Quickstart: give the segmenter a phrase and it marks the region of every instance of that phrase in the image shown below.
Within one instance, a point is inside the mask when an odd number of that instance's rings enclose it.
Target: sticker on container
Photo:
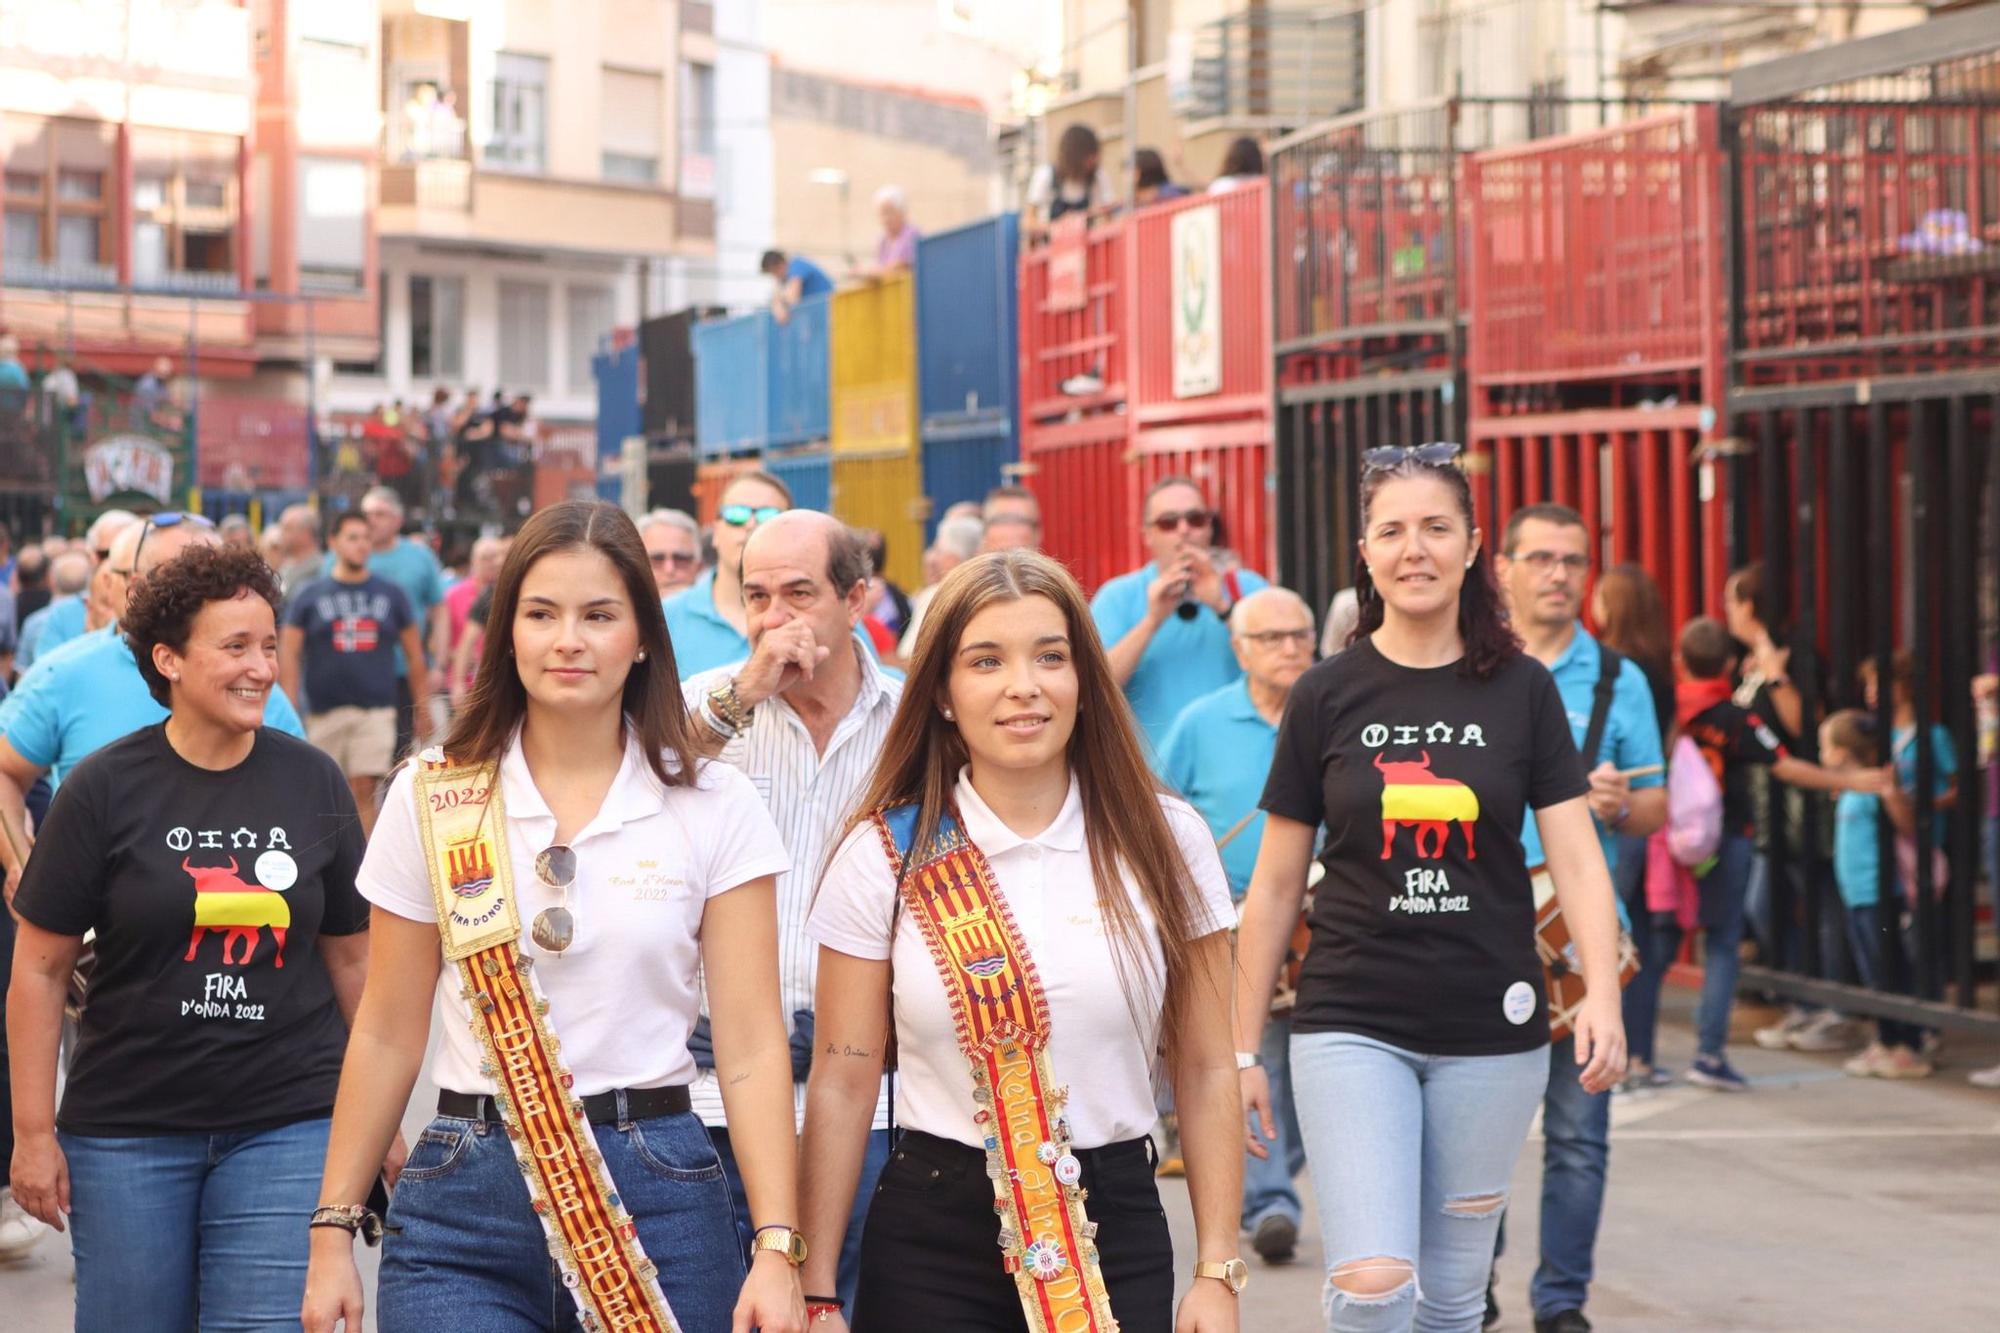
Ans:
[[[1531,984],[1525,981],[1516,981],[1505,992],[1502,1003],[1503,1014],[1510,1023],[1518,1026],[1527,1022],[1533,1016],[1535,1005],[1535,991]]]

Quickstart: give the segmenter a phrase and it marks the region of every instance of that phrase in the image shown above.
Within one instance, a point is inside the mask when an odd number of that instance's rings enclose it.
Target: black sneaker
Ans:
[[[1482,1330],[1493,1330],[1501,1323],[1501,1312],[1497,1302],[1493,1285],[1490,1279],[1485,1296],[1485,1308],[1481,1326]]]
[[[1252,1247],[1267,1265],[1289,1264],[1295,1259],[1298,1225],[1285,1215],[1274,1213],[1261,1220],[1253,1231]]]
[[[1534,1322],[1535,1333],[1591,1333],[1592,1326],[1580,1310],[1566,1310],[1548,1318],[1537,1317]]]

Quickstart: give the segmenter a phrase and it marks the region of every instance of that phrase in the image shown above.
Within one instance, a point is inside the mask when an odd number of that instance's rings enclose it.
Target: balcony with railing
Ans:
[[[1357,109],[1365,100],[1364,36],[1366,3],[1353,0],[1349,3],[1241,11],[1172,37],[1168,62],[1169,101],[1175,115],[1188,123],[1222,122],[1234,128],[1271,130],[1298,127]]]

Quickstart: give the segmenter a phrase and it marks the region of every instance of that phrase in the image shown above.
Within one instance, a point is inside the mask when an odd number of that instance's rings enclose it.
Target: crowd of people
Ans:
[[[1007,486],[941,516],[913,591],[882,578],[882,538],[806,508],[770,473],[733,478],[707,531],[691,515],[568,501],[441,557],[412,525],[408,489],[382,484],[340,514],[289,508],[263,532],[190,514],[103,514],[79,544],[48,540],[3,555],[14,688],[0,705],[0,854],[11,912],[2,1259],[68,1230],[81,1330],[121,1328],[143,1307],[159,1326],[394,1330],[596,1327],[1235,1330],[1249,1266],[1296,1259],[1309,1167],[1327,1270],[1323,1317],[1335,1333],[1490,1325],[1511,1175],[1538,1110],[1544,1133],[1538,1263],[1529,1296],[1537,1333],[1582,1333],[1607,1178],[1610,1096],[1669,1080],[1655,1047],[1660,981],[1695,933],[1705,966],[1690,1084],[1744,1089],[1726,1049],[1744,931],[1776,960],[1799,946],[1772,912],[1760,835],[1800,791],[1836,793],[1830,861],[1852,976],[1879,990],[1909,990],[1911,958],[1882,944],[1909,886],[1884,880],[1881,830],[1915,830],[1911,663],[1888,673],[1889,735],[1868,710],[1837,711],[1809,739],[1760,569],[1730,579],[1726,617],[1672,629],[1643,570],[1593,568],[1594,535],[1575,510],[1537,504],[1484,535],[1454,445],[1369,451],[1354,586],[1325,615],[1241,564],[1197,480],[1162,479],[1143,498],[1145,564],[1086,594],[1041,545],[1034,493]],[[1929,1034],[1885,1021],[1847,1071],[1892,1079],[1930,1072]],[[1544,900],[1559,907],[1585,991],[1559,1003],[1536,948]],[[1855,1034],[1841,1016],[1800,1010],[1757,1040],[1821,1051]],[[1186,1175],[1196,1253],[1175,1255],[1155,1180]],[[426,1061],[437,1112],[411,1144],[398,1129]],[[1958,766],[1938,733],[1931,810],[1957,799]],[[384,1247],[372,1293],[353,1262],[356,1239]]]

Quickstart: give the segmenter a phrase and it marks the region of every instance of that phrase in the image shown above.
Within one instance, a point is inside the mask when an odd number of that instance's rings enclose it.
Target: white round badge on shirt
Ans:
[[[286,891],[296,883],[298,878],[298,870],[295,860],[287,853],[280,850],[269,850],[260,855],[255,864],[255,871],[258,881],[266,888],[280,892]]]
[[[1502,1004],[1503,1014],[1510,1023],[1517,1026],[1526,1023],[1533,1015],[1535,1003],[1535,993],[1531,983],[1524,981],[1516,981],[1504,993]]]

